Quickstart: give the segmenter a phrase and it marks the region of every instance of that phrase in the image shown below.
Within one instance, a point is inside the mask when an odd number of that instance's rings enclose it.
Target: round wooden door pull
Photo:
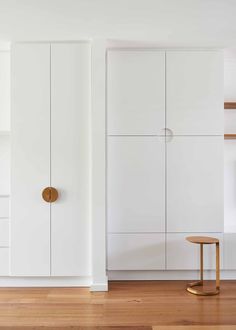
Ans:
[[[58,192],[55,188],[51,187],[47,187],[43,190],[42,195],[43,199],[47,202],[50,203],[55,202],[58,198]]]

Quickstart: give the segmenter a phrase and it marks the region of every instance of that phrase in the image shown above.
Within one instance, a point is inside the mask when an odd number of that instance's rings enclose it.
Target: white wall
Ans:
[[[222,46],[229,47],[235,44],[236,27],[235,23],[236,1],[232,0],[49,0],[0,0],[0,40],[53,40],[58,39],[63,40],[74,40],[90,38],[102,38],[124,40],[140,40],[158,43],[158,45],[179,46]]]
[[[73,40],[101,38],[110,40],[110,46],[114,40],[124,46],[130,44],[137,45],[141,44],[163,47],[236,47],[236,26],[235,21],[236,1],[228,0],[107,0],[0,0],[0,49],[2,44],[18,40]],[[225,230],[231,232],[236,231],[236,151],[235,153],[236,141],[225,141],[225,217],[226,221]],[[236,86],[236,53],[230,52],[226,62],[226,84],[225,99],[231,101],[236,99],[236,92],[233,87]],[[228,130],[233,130],[233,118],[236,124],[236,112],[227,113],[226,124]],[[101,215],[103,211],[101,207],[99,197],[93,196]],[[98,143],[102,143],[102,135],[100,135],[101,141]],[[99,282],[100,272],[97,276]]]
[[[225,140],[225,232],[232,232],[236,233],[236,140]],[[225,87],[225,101],[236,101],[236,49],[229,49],[225,51],[225,79],[224,83]],[[225,133],[236,133],[236,110],[225,110]]]

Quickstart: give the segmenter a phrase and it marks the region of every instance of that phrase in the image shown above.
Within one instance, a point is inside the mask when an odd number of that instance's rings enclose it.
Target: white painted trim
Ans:
[[[15,44],[64,44],[87,43],[91,44],[91,40],[89,39],[82,39],[78,40],[24,40],[18,40],[20,41],[15,40],[14,43]]]
[[[4,42],[0,41],[0,52],[10,52],[10,46],[11,46],[10,42]]]
[[[92,283],[90,287],[90,291],[92,292],[103,291],[108,291],[108,279],[106,276],[104,279],[104,282],[96,283]]]
[[[0,287],[90,287],[92,280],[91,282],[91,277],[13,277],[10,276],[6,277],[0,277]]]
[[[162,271],[108,271],[108,279],[112,281],[113,280],[190,280],[199,278],[199,271],[191,270],[164,270]],[[236,270],[222,270],[220,275],[222,280],[236,280]],[[204,273],[204,279],[215,279],[215,270],[205,270]]]
[[[134,47],[130,46],[132,47],[111,47],[107,48],[107,51],[111,52],[112,51],[133,51],[142,52],[149,51],[164,52],[162,51],[171,52],[183,52],[181,51],[188,52],[215,52],[222,51],[223,53],[224,49],[222,48],[198,48],[190,47],[192,48],[180,47],[165,48],[159,47],[138,47]]]
[[[162,43],[156,41],[152,39],[148,39],[142,40],[138,39],[131,41],[129,40],[107,39],[107,48],[110,49],[130,49],[128,50],[139,49],[150,50],[154,49],[167,50],[167,51],[172,50],[193,50],[193,51],[197,50],[201,50],[205,51],[210,50],[214,50],[225,49],[225,47],[206,46],[204,45],[199,44],[198,46],[194,45],[172,45],[172,46]]]
[[[101,39],[92,41],[92,54],[91,59],[92,75],[91,79],[92,83],[91,88],[92,93],[91,116],[91,206],[92,252],[92,271],[93,283],[91,287],[92,291],[107,291],[106,260],[106,147],[105,143],[106,139],[105,131],[106,125],[106,78],[105,74],[106,70],[106,41]]]

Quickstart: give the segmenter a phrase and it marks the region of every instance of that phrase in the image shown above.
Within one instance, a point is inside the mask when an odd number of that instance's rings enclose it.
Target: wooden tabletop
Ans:
[[[201,236],[188,236],[190,237],[186,237],[186,241],[187,240],[192,243],[201,244],[212,244],[219,243],[219,239],[213,237]]]

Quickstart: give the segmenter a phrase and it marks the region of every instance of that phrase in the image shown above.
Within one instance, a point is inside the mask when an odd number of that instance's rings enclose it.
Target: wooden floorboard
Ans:
[[[198,325],[200,326],[152,326],[154,327],[149,326],[145,327],[127,326],[108,327],[104,326],[90,326],[62,327],[29,327],[0,327],[0,330],[8,330],[12,329],[21,330],[71,330],[235,330],[236,326],[235,325],[231,325],[209,326],[204,326]]]
[[[41,327],[42,326],[36,327],[38,326],[32,327],[18,327],[13,326],[9,327],[0,327],[0,330],[13,330],[11,329],[20,330],[153,330],[153,327],[151,326],[144,327],[128,326],[129,327],[123,326],[114,326],[110,327],[102,326],[75,326],[69,327],[71,326],[63,327],[49,327],[45,326]]]
[[[152,330],[235,330],[236,328],[236,326],[234,325],[225,325],[217,326],[213,325],[215,326],[156,326],[152,327]]]
[[[215,329],[236,330],[236,281],[221,281],[221,295],[206,297],[200,297],[192,295],[185,290],[186,281],[129,281],[125,282],[109,282],[109,292],[96,292],[92,293],[86,288],[0,288],[0,329],[14,329],[21,330],[42,329],[53,330],[96,329],[117,330],[121,329],[136,330],[159,330],[196,330]],[[209,327],[201,327],[204,325]]]

